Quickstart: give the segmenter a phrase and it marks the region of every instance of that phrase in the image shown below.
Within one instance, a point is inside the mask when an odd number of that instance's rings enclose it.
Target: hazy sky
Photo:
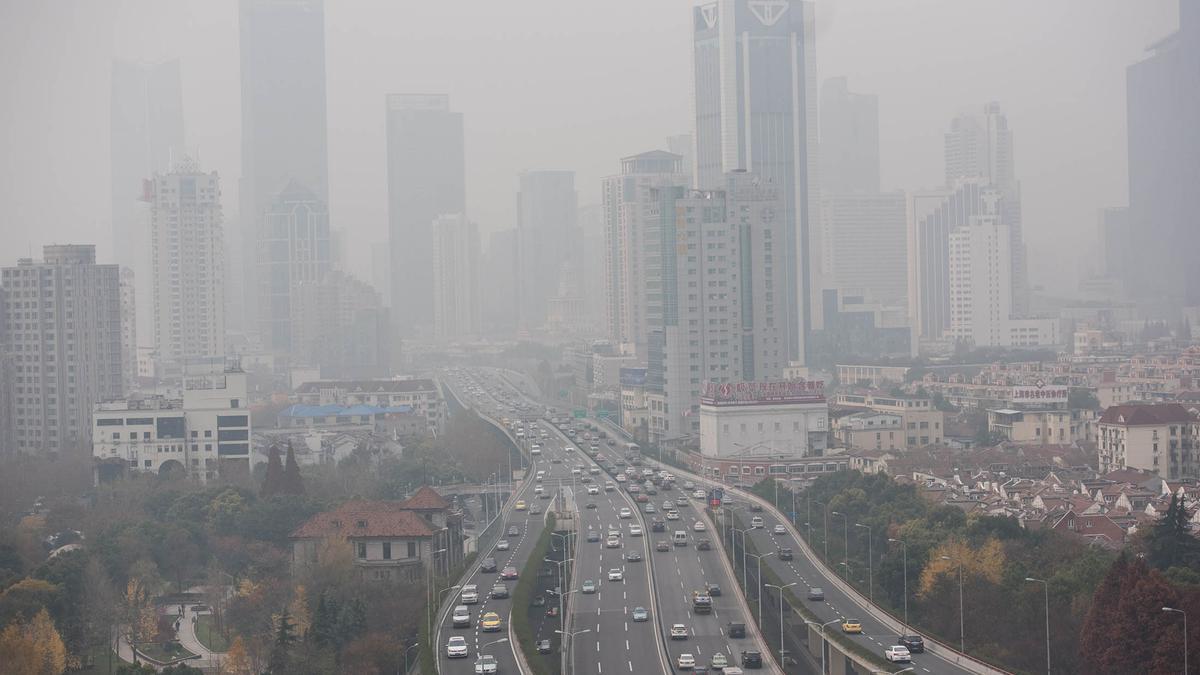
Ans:
[[[665,136],[690,130],[690,0],[436,0],[326,0],[330,189],[333,224],[349,232],[350,257],[369,281],[370,246],[386,239],[386,177],[383,102],[386,92],[448,92],[453,107],[465,115],[469,214],[485,233],[514,226],[516,172],[530,167],[575,169],[581,204],[597,203],[600,177],[616,172],[618,157],[664,146]],[[1143,56],[1146,46],[1177,27],[1177,0],[817,0],[819,76],[848,75],[852,90],[879,94],[884,188],[898,190],[934,186],[942,181],[942,134],[953,114],[999,100],[1014,131],[1017,175],[1022,183],[1026,234],[1035,283],[1074,287],[1076,256],[1094,236],[1096,208],[1126,201],[1125,67]],[[4,0],[0,5],[0,132],[3,136],[0,171],[0,265],[54,242],[96,242],[104,259],[110,252],[108,133],[110,63],[115,58],[146,61],[181,58],[187,141],[205,166],[221,173],[227,221],[236,217],[240,127],[237,0]]]

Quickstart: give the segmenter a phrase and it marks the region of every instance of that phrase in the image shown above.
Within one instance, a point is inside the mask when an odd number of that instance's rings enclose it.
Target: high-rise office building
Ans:
[[[6,267],[0,273],[4,334],[0,339],[11,365],[11,432],[16,452],[83,452],[90,443],[92,406],[97,402],[122,397],[124,376],[119,266],[112,264],[96,264],[94,245],[45,245],[41,262],[21,258],[15,267]]]
[[[137,322],[136,275],[130,268],[121,266],[119,276],[122,355],[123,383],[125,391],[133,391],[137,385],[137,350],[138,346],[137,329]]]
[[[481,285],[481,296],[483,303],[481,310],[481,319],[489,333],[510,334],[515,332],[518,326],[517,308],[518,304],[518,278],[517,271],[519,263],[517,230],[512,228],[491,233],[489,237],[487,250],[482,259],[483,277],[487,281]]]
[[[1129,207],[1111,207],[1100,209],[1098,216],[1098,259],[1093,269],[1101,277],[1113,280],[1123,280],[1126,276],[1128,257],[1133,246]]]
[[[178,60],[152,64],[133,63],[119,60],[112,63],[110,117],[110,143],[112,243],[113,260],[119,267],[132,269],[137,310],[136,322],[142,332],[142,344],[149,344],[152,339],[153,303],[152,271],[150,262],[149,211],[145,186],[155,174],[169,171],[173,160],[181,158],[185,151],[185,142],[180,65]]]
[[[292,320],[293,332],[293,353],[299,363],[319,366],[322,377],[365,378],[391,375],[392,339],[388,311],[383,306],[378,292],[368,284],[335,268],[318,281],[301,283],[297,289]]]
[[[265,348],[278,354],[290,355],[292,347],[292,318],[295,311],[296,295],[299,285],[320,280],[332,267],[331,238],[328,209],[312,190],[294,181],[279,194],[265,213],[260,233],[258,250],[259,334]]]
[[[522,329],[528,330],[542,328],[547,319],[549,299],[556,296],[561,287],[563,266],[576,264],[582,254],[577,223],[577,196],[574,184],[574,172],[558,170],[523,171],[519,176],[518,211],[518,248],[519,324]]]
[[[392,315],[402,334],[410,334],[415,326],[430,326],[434,322],[433,288],[433,221],[440,214],[460,214],[465,212],[465,173],[463,115],[450,110],[448,96],[441,94],[389,94],[386,99],[389,242],[392,255],[391,299]]]
[[[434,332],[436,337],[443,340],[475,335],[480,332],[480,284],[479,269],[480,245],[478,226],[460,214],[446,214],[436,217],[432,224],[433,234]]]
[[[1200,305],[1200,272],[1191,255],[1200,247],[1200,227],[1197,223],[1198,202],[1196,186],[1200,184],[1200,136],[1197,124],[1200,114],[1200,32],[1200,5],[1193,0],[1179,1],[1179,30],[1149,46],[1146,58],[1127,67],[1126,80],[1129,181],[1129,217],[1133,233],[1126,256],[1125,284],[1132,298],[1164,304],[1171,308]]]
[[[605,315],[609,339],[615,343],[633,345],[635,354],[643,360],[646,356],[646,340],[650,329],[648,309],[649,302],[662,296],[661,266],[663,259],[660,238],[661,217],[658,189],[670,187],[689,187],[691,180],[684,170],[681,155],[660,151],[651,151],[621,159],[621,174],[604,178],[602,182],[602,196],[604,212]]]
[[[695,140],[693,134],[679,134],[667,136],[667,152],[678,155],[682,158],[681,165],[682,173],[688,178],[688,187],[695,187],[695,178],[694,174],[695,164],[694,158],[695,148]]]
[[[820,134],[821,188],[824,193],[860,193],[877,194],[880,190],[880,165],[878,97],[874,94],[863,94],[849,91],[847,77],[828,78],[822,85],[820,103]]]
[[[151,194],[151,235],[154,301],[154,336],[159,358],[170,365],[181,366],[190,361],[225,356],[224,251],[220,184],[216,172],[202,173],[195,161],[184,157],[169,173],[154,176]]]
[[[856,290],[886,307],[907,307],[907,242],[906,197],[903,192],[875,193],[861,192],[822,193],[820,206],[823,281],[825,289],[836,289],[840,291]]]
[[[240,0],[240,44],[242,136],[242,172],[240,182],[239,244],[230,250],[241,257],[230,268],[237,269],[243,292],[230,295],[244,304],[236,318],[248,331],[258,328],[257,248],[263,219],[272,202],[293,180],[312,191],[321,202],[328,204],[325,42],[323,0]]]
[[[776,217],[783,223],[783,239],[775,253],[786,274],[786,285],[774,291],[781,296],[776,304],[785,314],[788,328],[785,343],[789,358],[799,361],[805,357],[804,339],[812,324],[813,312],[820,295],[812,274],[820,253],[813,245],[817,170],[817,114],[814,4],[803,0],[717,0],[693,8],[693,43],[696,162],[696,186],[702,189],[722,186],[724,174],[738,170],[749,171],[764,184],[778,189],[782,202]]]

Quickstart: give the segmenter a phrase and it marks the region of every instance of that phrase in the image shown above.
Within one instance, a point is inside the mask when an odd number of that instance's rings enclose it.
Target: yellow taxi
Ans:
[[[861,634],[862,632],[861,622],[856,619],[844,619],[841,625],[843,632],[848,633]]]
[[[517,511],[527,511],[527,503],[523,500],[519,500],[515,502],[514,509]]]
[[[496,612],[486,612],[480,620],[480,626],[483,631],[488,632],[496,632],[501,630],[501,620],[499,616]]]

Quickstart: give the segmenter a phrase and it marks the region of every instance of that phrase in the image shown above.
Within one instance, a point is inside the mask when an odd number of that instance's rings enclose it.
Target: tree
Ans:
[[[283,675],[289,672],[289,650],[296,643],[295,625],[286,607],[281,614],[276,617],[273,646],[269,662],[269,671],[274,675]]]
[[[314,615],[309,636],[314,643],[320,646],[332,646],[336,644],[337,638],[337,619],[339,611],[339,605],[335,599],[330,596],[323,590],[319,595],[317,608]]]
[[[269,450],[267,467],[266,472],[260,493],[263,497],[267,497],[282,493],[284,489],[284,468],[280,456],[278,445],[272,445]]]
[[[230,675],[253,675],[253,668],[243,638],[239,636],[234,639],[227,652],[223,666]]]
[[[0,663],[4,668],[4,672],[16,675],[59,675],[66,670],[68,663],[66,648],[48,612],[44,608],[34,615],[31,621],[20,620],[10,623],[0,635]]]
[[[1074,409],[1088,409],[1095,410],[1100,408],[1100,403],[1097,397],[1089,390],[1085,388],[1074,387],[1069,390],[1068,401],[1069,408]]]
[[[1172,494],[1168,508],[1155,523],[1146,541],[1147,557],[1150,564],[1161,571],[1173,567],[1188,567],[1200,564],[1200,541],[1191,534],[1189,524],[1190,514],[1186,505],[1176,494]]]
[[[127,583],[124,599],[124,620],[129,632],[129,640],[133,643],[143,642],[152,638],[157,631],[157,613],[145,581],[137,577],[132,577]]]
[[[312,623],[312,615],[309,608],[304,585],[299,585],[295,588],[294,597],[288,609],[295,623],[295,633],[298,638],[303,639],[309,631]]]
[[[91,557],[84,568],[82,602],[80,613],[84,643],[88,646],[106,645],[112,640],[114,620],[119,606],[118,594],[103,566],[97,558]],[[111,649],[105,651],[111,656]]]
[[[299,467],[297,463],[291,441],[288,441],[288,446],[286,458],[286,465],[283,474],[281,490],[282,494],[295,495],[303,495],[305,491],[302,478]]]
[[[339,650],[365,633],[367,626],[365,605],[361,597],[355,597],[343,605],[338,617],[337,634],[337,645]]]

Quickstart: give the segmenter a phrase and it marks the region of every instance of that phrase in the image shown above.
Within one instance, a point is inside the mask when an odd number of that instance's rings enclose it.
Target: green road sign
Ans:
[[[587,417],[587,413],[586,409],[573,409],[573,417],[578,419],[582,419]]]

